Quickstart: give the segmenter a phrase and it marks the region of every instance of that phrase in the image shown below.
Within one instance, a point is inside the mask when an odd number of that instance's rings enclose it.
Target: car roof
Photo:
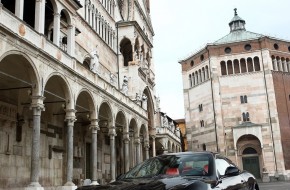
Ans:
[[[187,151],[189,152],[185,152],[171,153],[167,153],[160,155],[157,156],[172,155],[177,155],[175,156],[180,155],[189,155],[204,154],[210,154],[214,156],[217,154],[218,154],[218,153],[207,151],[201,151],[195,152]]]

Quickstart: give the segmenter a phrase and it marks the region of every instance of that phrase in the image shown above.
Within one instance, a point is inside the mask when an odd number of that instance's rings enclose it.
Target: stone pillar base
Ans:
[[[262,182],[270,182],[270,178],[267,172],[263,172],[262,176],[263,174],[262,178]]]
[[[25,187],[25,190],[44,190],[44,188],[42,187],[38,187],[28,186],[30,187]]]
[[[73,190],[77,189],[77,186],[59,186],[61,187],[57,187],[56,190]]]

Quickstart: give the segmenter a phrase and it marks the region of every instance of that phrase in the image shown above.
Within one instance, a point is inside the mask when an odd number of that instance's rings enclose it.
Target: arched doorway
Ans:
[[[247,147],[243,152],[242,163],[243,161],[243,169],[248,171],[252,173],[257,179],[261,178],[260,173],[259,155],[258,155],[257,151],[253,148],[251,147]]]
[[[243,169],[248,171],[252,173],[257,179],[261,178],[261,168],[263,168],[264,167],[260,164],[264,162],[263,161],[261,145],[260,141],[256,136],[252,135],[243,135],[238,139],[237,143],[238,155],[240,158],[239,162]]]

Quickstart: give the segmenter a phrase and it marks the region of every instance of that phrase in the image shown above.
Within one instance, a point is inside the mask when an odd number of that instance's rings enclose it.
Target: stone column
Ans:
[[[35,9],[35,30],[40,33],[43,34],[44,34],[44,22],[45,18],[44,20],[45,14],[45,0],[36,0]]]
[[[134,50],[135,43],[132,43],[132,61],[136,61],[135,58],[136,60],[135,55],[135,48]],[[133,42],[133,40],[130,41]]]
[[[277,61],[275,57],[272,61],[273,61],[273,69],[274,71],[278,70],[277,67],[278,69],[277,65]]]
[[[76,121],[75,114],[76,110],[72,109],[67,109],[66,112],[66,116],[65,120],[67,123],[67,161],[66,181],[66,182],[64,186],[74,186],[76,185],[72,182],[73,174],[73,132],[74,122]]]
[[[145,159],[149,159],[149,150],[150,146],[148,140],[145,140],[144,144],[145,152]]]
[[[97,180],[97,157],[98,159],[97,155],[98,151],[97,150],[97,133],[99,129],[98,122],[98,120],[94,119],[95,120],[91,120],[91,124],[90,127],[92,131],[92,163],[93,167],[92,172],[92,181],[91,185],[99,185],[98,181]]]
[[[127,132],[123,134],[125,135],[123,137],[124,145],[124,151],[125,157],[124,155],[125,161],[124,159],[125,163],[125,172],[129,171],[130,165],[130,161],[129,157],[130,159],[129,152],[129,144],[130,140],[129,137],[129,133]]]
[[[92,18],[91,25],[94,30],[95,26],[95,12],[96,14],[95,10],[92,9],[91,18],[92,16],[91,20]]]
[[[111,181],[115,181],[116,179],[116,156],[115,141],[116,131],[114,126],[110,127],[109,131],[110,141],[111,155],[110,159],[111,163],[110,167],[111,171]]]
[[[53,33],[53,43],[58,46],[59,46],[60,34],[60,16],[62,16],[58,13],[56,13],[54,14],[54,18]]]
[[[24,6],[24,0],[16,0],[15,3],[15,15],[22,20],[23,20]]]
[[[284,72],[288,72],[288,69],[286,60],[285,59],[282,63],[284,68]]]
[[[67,34],[67,39],[68,43],[67,46],[67,50],[68,54],[72,56],[73,57],[74,57],[75,45],[75,26],[71,25],[69,27],[68,25]]]
[[[135,139],[136,154],[136,165],[140,163],[140,138],[139,137]]]
[[[152,148],[153,154],[152,154],[154,158],[156,155],[156,150],[155,139],[156,137],[154,135],[150,137],[152,137]]]
[[[29,187],[26,189],[43,189],[39,183],[40,160],[39,156],[40,150],[40,129],[41,115],[41,111],[45,110],[43,102],[45,98],[46,97],[40,96],[33,96],[31,105],[30,109],[32,109],[33,113],[33,123],[32,140],[31,159],[31,174],[30,179],[31,181]]]

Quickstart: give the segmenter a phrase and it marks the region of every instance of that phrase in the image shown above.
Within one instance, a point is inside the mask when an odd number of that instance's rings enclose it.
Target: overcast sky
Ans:
[[[234,8],[237,8],[238,15],[246,21],[246,30],[283,39],[290,40],[290,0],[151,0],[151,18],[155,34],[154,39],[154,43],[153,56],[155,65],[156,83],[156,95],[160,97],[161,111],[167,113],[167,115],[173,119],[180,119],[185,117],[184,111],[183,88],[181,71],[181,67],[178,61],[182,59],[206,45],[204,44],[213,42],[228,34],[230,30],[228,24],[234,16]]]

